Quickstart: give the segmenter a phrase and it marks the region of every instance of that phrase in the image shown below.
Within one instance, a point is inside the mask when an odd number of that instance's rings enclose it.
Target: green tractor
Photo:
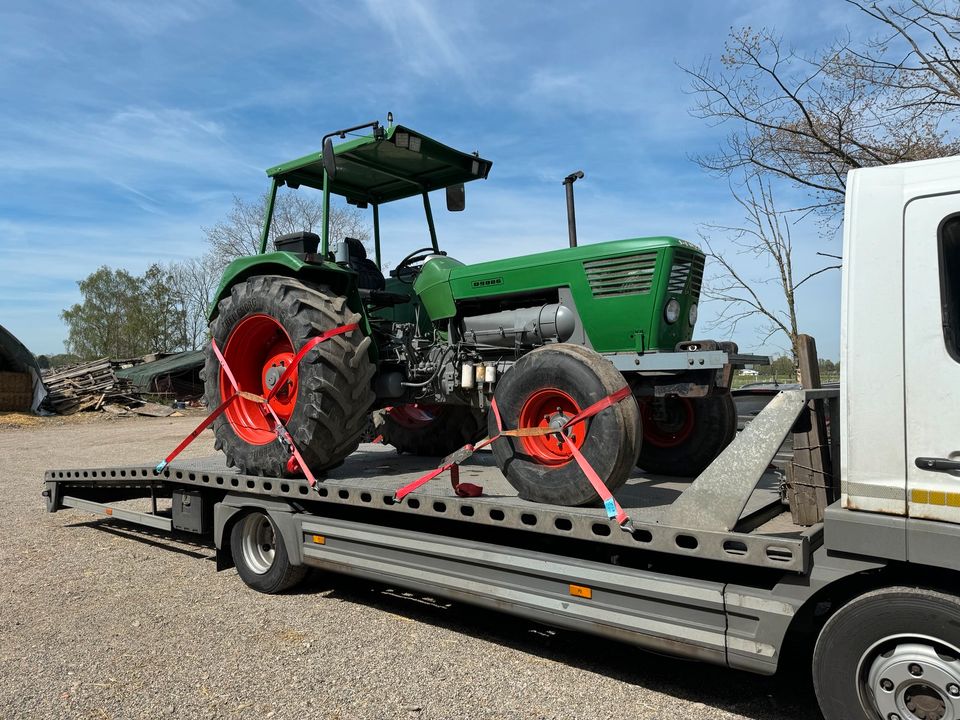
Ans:
[[[576,246],[572,183],[581,173],[566,179],[571,247],[466,266],[440,249],[431,208],[431,191],[445,190],[448,210],[464,209],[464,183],[488,177],[491,161],[444,145],[390,120],[387,128],[376,122],[332,133],[323,139],[322,150],[267,170],[271,186],[258,255],[238,259],[228,266],[215,297],[210,330],[241,390],[267,397],[304,343],[328,330],[355,323],[358,327],[315,346],[269,401],[313,473],[335,467],[356,449],[373,415],[384,441],[402,452],[441,457],[498,430],[493,399],[503,428],[559,428],[580,411],[629,384],[631,397],[558,433],[499,438],[491,445],[498,465],[523,499],[563,505],[592,504],[598,497],[573,460],[570,444],[575,445],[612,491],[623,485],[636,465],[654,474],[697,476],[735,436],[737,417],[723,374],[736,360],[734,346],[692,342],[705,256],[696,246],[672,237],[638,238]],[[279,477],[300,471],[256,399],[240,397],[214,424],[217,447],[244,473]],[[379,206],[413,197],[422,200],[426,222],[423,246],[408,253],[385,277],[382,271]],[[325,222],[320,235],[307,231],[276,237],[272,253],[266,250],[276,194],[281,186],[322,191]],[[333,251],[327,218],[332,193],[372,212],[374,259],[357,239],[338,237]],[[230,382],[212,349],[207,352],[205,372],[208,404],[215,408],[232,393]],[[361,129],[370,133],[334,144]]]

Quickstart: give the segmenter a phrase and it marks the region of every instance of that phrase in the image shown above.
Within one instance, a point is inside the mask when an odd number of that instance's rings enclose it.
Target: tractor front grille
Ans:
[[[651,292],[656,269],[657,252],[653,251],[602,259],[584,261],[583,266],[593,297],[606,297]]]
[[[679,295],[683,294],[687,291],[689,282],[689,292],[695,301],[698,297],[701,289],[704,267],[704,257],[688,255],[677,253],[668,280],[668,293]]]

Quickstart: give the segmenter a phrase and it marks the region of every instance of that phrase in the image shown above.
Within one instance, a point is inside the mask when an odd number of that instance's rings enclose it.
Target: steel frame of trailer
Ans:
[[[248,512],[264,512],[274,521],[290,562],[351,575],[503,611],[555,626],[592,633],[649,649],[766,674],[776,671],[782,646],[792,623],[816,602],[818,592],[841,578],[883,567],[877,563],[830,555],[822,545],[822,525],[782,535],[758,535],[721,527],[732,511],[738,519],[748,497],[717,502],[716,512],[702,514],[689,524],[670,524],[671,517],[687,518],[698,493],[710,499],[717,485],[709,469],[656,520],[634,519],[635,532],[624,532],[598,510],[537,505],[517,498],[493,497],[461,498],[429,492],[429,485],[397,504],[381,486],[358,479],[325,481],[312,490],[304,480],[248,476],[183,460],[158,473],[148,465],[46,471],[44,492],[49,512],[70,507],[161,530],[212,531],[219,570],[232,565],[229,537],[233,523]],[[814,394],[800,390],[764,411],[716,462],[715,475],[732,463],[755,469],[768,463],[804,405]],[[171,517],[115,505],[117,499],[153,497],[172,497]],[[758,479],[738,481],[729,482],[733,493],[755,488]]]

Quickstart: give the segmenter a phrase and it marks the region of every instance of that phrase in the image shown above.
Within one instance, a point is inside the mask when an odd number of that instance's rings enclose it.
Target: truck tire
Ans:
[[[384,414],[383,422],[379,429],[384,443],[393,446],[398,452],[430,457],[444,457],[468,444],[481,440],[487,427],[482,413],[470,407],[458,405],[406,405],[396,407]]]
[[[264,397],[298,350],[313,336],[343,325],[358,322],[361,316],[351,311],[343,298],[324,287],[307,285],[299,280],[281,276],[256,276],[233,286],[229,295],[221,301],[210,329],[241,389]],[[375,369],[367,354],[371,340],[358,329],[323,341],[302,360],[286,390],[271,401],[271,405],[284,424],[312,473],[335,466],[357,448],[374,397],[370,381]],[[297,469],[287,464],[291,453],[276,440],[272,418],[265,417],[256,402],[238,397],[214,423],[215,446],[226,454],[227,463],[244,473],[277,477],[296,474]],[[207,347],[204,371],[206,401],[210,408],[218,407],[233,391],[211,347]]]
[[[932,590],[907,587],[891,587],[867,593],[843,606],[826,622],[817,639],[813,657],[813,680],[821,710],[826,720],[887,720],[891,718],[935,720],[960,717],[960,598]]]
[[[658,398],[641,400],[640,405],[644,433],[643,445],[636,464],[649,473],[681,477],[696,477],[733,441],[737,430],[737,410],[728,391],[720,394],[699,398]]]
[[[633,396],[568,429],[568,441],[560,444],[555,436],[525,437],[501,437],[492,444],[493,453],[500,469],[521,498],[535,502],[571,506],[597,504],[599,497],[564,444],[573,442],[612,493],[624,484],[633,468],[641,440],[640,414]],[[553,426],[558,427],[575,414],[625,386],[624,378],[609,361],[587,349],[565,344],[556,344],[536,349],[525,355],[500,380],[494,395],[504,429]],[[498,432],[494,412],[488,412],[488,433],[492,436]]]
[[[308,569],[301,565],[295,566],[291,564],[277,526],[266,512],[254,511],[240,517],[233,525],[230,537],[231,552],[238,574],[246,585],[259,592],[267,594],[276,594],[292,588],[304,578]]]

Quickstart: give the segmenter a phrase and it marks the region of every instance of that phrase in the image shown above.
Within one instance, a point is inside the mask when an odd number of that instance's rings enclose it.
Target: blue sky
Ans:
[[[495,161],[490,178],[469,186],[466,213],[437,212],[441,244],[452,256],[468,262],[565,246],[566,226],[561,178],[578,167],[587,174],[576,186],[580,242],[666,234],[696,240],[699,223],[735,224],[741,219],[724,180],[702,173],[689,156],[713,149],[726,132],[690,116],[685,77],[676,63],[691,66],[720,53],[730,26],[776,26],[799,48],[820,46],[863,20],[839,0],[811,3],[722,1],[712,2],[432,2],[428,0],[347,2],[81,1],[7,4],[0,14],[0,320],[36,353],[59,353],[66,333],[58,313],[79,299],[76,282],[103,263],[141,273],[151,262],[184,258],[204,252],[202,229],[224,217],[235,194],[249,198],[267,189],[264,168],[317,149],[324,132],[394,113],[397,121]],[[817,336],[822,356],[839,356],[839,273],[830,273],[806,284],[800,297],[802,329]],[[415,202],[382,211],[385,254],[390,261],[423,244],[422,211]],[[812,256],[815,249],[838,251],[840,240],[820,241],[813,226],[796,228],[797,255]],[[778,351],[776,343],[760,348],[755,330],[745,325],[735,338],[746,349]],[[698,335],[706,335],[713,308],[703,304]],[[761,278],[769,269],[758,265],[751,274]],[[816,263],[800,257],[801,271]]]

